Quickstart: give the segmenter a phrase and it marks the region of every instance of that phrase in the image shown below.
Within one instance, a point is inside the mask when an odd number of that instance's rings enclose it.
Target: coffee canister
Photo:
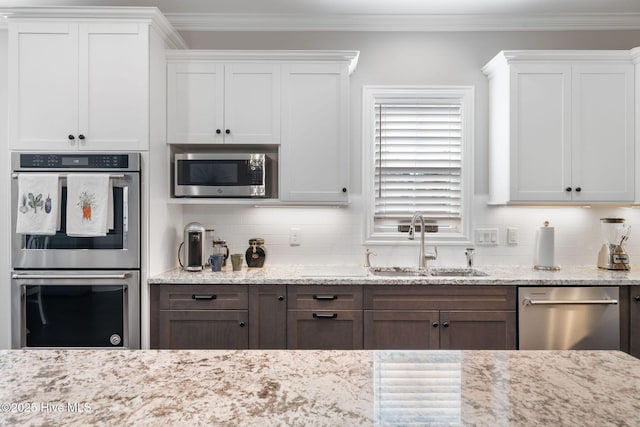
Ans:
[[[266,257],[266,252],[264,246],[264,239],[260,238],[253,238],[249,240],[249,247],[246,251],[245,255],[245,259],[249,268],[259,268],[263,267]]]

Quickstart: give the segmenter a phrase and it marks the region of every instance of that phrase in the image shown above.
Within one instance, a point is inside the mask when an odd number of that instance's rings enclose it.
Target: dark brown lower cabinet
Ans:
[[[500,349],[505,350],[517,348],[516,287],[485,287],[439,286],[369,286],[364,289],[364,349]]]
[[[248,285],[176,285],[172,284],[160,285],[150,285],[150,349],[249,349],[249,328]]]
[[[387,311],[377,310],[364,310],[364,349],[439,349],[439,331],[437,327],[439,320],[439,311],[409,311],[391,310]]]
[[[630,286],[630,311],[629,315],[630,321],[629,323],[630,327],[630,354],[636,357],[640,358],[640,286]]]
[[[287,348],[292,349],[362,349],[363,327],[362,310],[338,310],[330,311],[296,310],[287,312]]]
[[[286,285],[251,285],[249,288],[249,348],[256,349],[282,349],[286,348],[286,324],[287,312]]]
[[[515,311],[441,311],[440,316],[440,348],[455,350],[501,350],[517,348],[516,337],[517,320]]]
[[[159,337],[158,348],[169,349],[248,349],[248,310],[209,310],[207,311],[161,311],[159,322]]]

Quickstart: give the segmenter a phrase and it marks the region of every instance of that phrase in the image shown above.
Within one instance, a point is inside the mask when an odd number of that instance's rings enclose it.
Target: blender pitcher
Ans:
[[[610,270],[630,270],[629,258],[623,247],[624,242],[629,239],[630,227],[624,224],[625,220],[622,218],[601,218],[601,224],[602,236],[605,241],[598,255],[598,268]]]

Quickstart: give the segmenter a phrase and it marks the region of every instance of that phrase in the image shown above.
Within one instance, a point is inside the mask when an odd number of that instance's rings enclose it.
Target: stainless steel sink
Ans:
[[[390,277],[418,277],[422,276],[427,277],[478,277],[487,276],[488,274],[476,269],[471,268],[431,268],[427,270],[423,269],[407,267],[371,267],[369,270],[372,275]]]
[[[415,268],[405,267],[371,267],[369,270],[373,275],[378,276],[399,277],[408,276],[429,276],[429,272],[427,270]]]

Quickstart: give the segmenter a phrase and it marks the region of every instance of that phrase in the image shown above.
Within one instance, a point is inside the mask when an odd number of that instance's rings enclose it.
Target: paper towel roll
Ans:
[[[554,227],[549,227],[545,221],[545,226],[538,229],[536,242],[535,263],[535,268],[550,269],[555,269],[559,268],[555,265],[554,240]]]

